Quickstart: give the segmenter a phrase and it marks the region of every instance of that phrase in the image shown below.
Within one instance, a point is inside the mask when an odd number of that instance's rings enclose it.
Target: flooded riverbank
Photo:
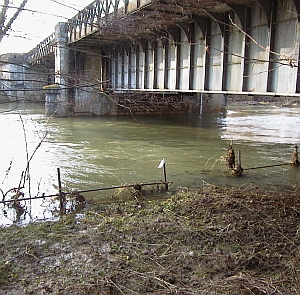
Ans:
[[[33,196],[45,194],[54,194],[58,193],[57,168],[60,168],[63,190],[82,190],[144,182],[163,180],[163,171],[157,167],[163,157],[166,161],[167,179],[173,182],[169,189],[200,188],[204,185],[225,186],[264,186],[271,190],[288,189],[297,189],[299,182],[299,169],[288,166],[245,171],[240,178],[232,177],[222,159],[228,146],[232,140],[235,150],[241,150],[243,167],[248,168],[290,162],[294,145],[298,143],[300,136],[300,108],[283,108],[271,106],[228,106],[226,113],[204,115],[200,117],[125,117],[45,118],[43,104],[23,104],[14,105],[2,105],[2,111],[8,111],[0,115],[2,145],[0,159],[2,164],[0,173],[1,187],[3,193],[14,187],[18,187],[23,171],[29,168],[25,183],[24,194]],[[31,213],[25,218],[47,218],[52,215],[47,204],[44,208],[44,199],[35,204],[31,203],[25,207]],[[112,196],[112,191],[87,193],[85,197],[95,197],[105,201]],[[8,222],[15,217],[8,217],[3,220]],[[30,164],[27,168],[27,163],[30,158]]]

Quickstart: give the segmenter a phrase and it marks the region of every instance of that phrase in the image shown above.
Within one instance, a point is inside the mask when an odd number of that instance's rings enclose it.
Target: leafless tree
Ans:
[[[9,0],[3,0],[3,4],[1,5],[0,6],[0,43],[4,37],[8,32],[10,30],[13,23],[17,18],[21,12],[24,8],[28,1],[29,0],[23,0],[19,7],[9,6],[13,2]],[[9,14],[9,9],[14,9],[16,10],[14,14],[10,17],[8,16]]]

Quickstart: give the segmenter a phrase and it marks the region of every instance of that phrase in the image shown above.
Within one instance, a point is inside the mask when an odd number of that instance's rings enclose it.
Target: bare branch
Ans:
[[[4,37],[11,28],[11,27],[13,23],[17,18],[21,12],[24,8],[28,1],[29,0],[23,0],[23,1],[17,9],[17,10],[14,14],[5,25],[5,21],[7,16],[7,12],[8,8],[9,0],[5,0],[4,2],[4,6],[2,8],[0,15],[0,43]]]

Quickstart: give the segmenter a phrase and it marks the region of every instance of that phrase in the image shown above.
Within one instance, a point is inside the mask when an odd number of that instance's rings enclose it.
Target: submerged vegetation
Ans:
[[[57,222],[32,223],[25,227],[1,228],[0,294],[179,294],[300,294],[300,288],[300,201],[298,192],[280,193],[262,192],[257,186],[247,190],[235,189],[223,189],[211,187],[200,191],[187,190],[171,194],[166,198],[154,201],[142,196],[132,196],[130,201],[121,201],[111,204],[105,204],[88,199],[84,215],[72,214],[65,215]]]

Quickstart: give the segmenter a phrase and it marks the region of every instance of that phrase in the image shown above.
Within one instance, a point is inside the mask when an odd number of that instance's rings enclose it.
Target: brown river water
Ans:
[[[255,186],[264,187],[271,190],[297,190],[300,182],[300,167],[296,168],[288,165],[249,170],[245,170],[240,178],[232,176],[222,159],[231,140],[236,153],[240,149],[243,169],[290,162],[294,147],[300,140],[300,107],[283,108],[272,106],[228,106],[227,111],[222,113],[188,117],[184,116],[170,117],[105,117],[45,118],[43,104],[18,103],[0,105],[0,133],[1,137],[0,168],[0,187],[4,195],[10,189],[20,186],[22,173],[26,170],[29,159],[28,174],[25,181],[23,190],[25,198],[58,193],[57,168],[60,168],[63,191],[84,190],[158,181],[163,180],[163,169],[156,168],[164,157],[166,164],[167,180],[172,182],[169,188],[170,193],[181,188],[193,188],[200,189],[207,185],[248,187]],[[48,219],[53,219],[57,204],[47,199],[20,202],[25,213],[20,216],[8,205],[0,205],[0,225]],[[98,198],[104,202],[112,198],[113,190],[84,193],[86,200],[90,197]],[[14,195],[8,192],[6,199]]]

